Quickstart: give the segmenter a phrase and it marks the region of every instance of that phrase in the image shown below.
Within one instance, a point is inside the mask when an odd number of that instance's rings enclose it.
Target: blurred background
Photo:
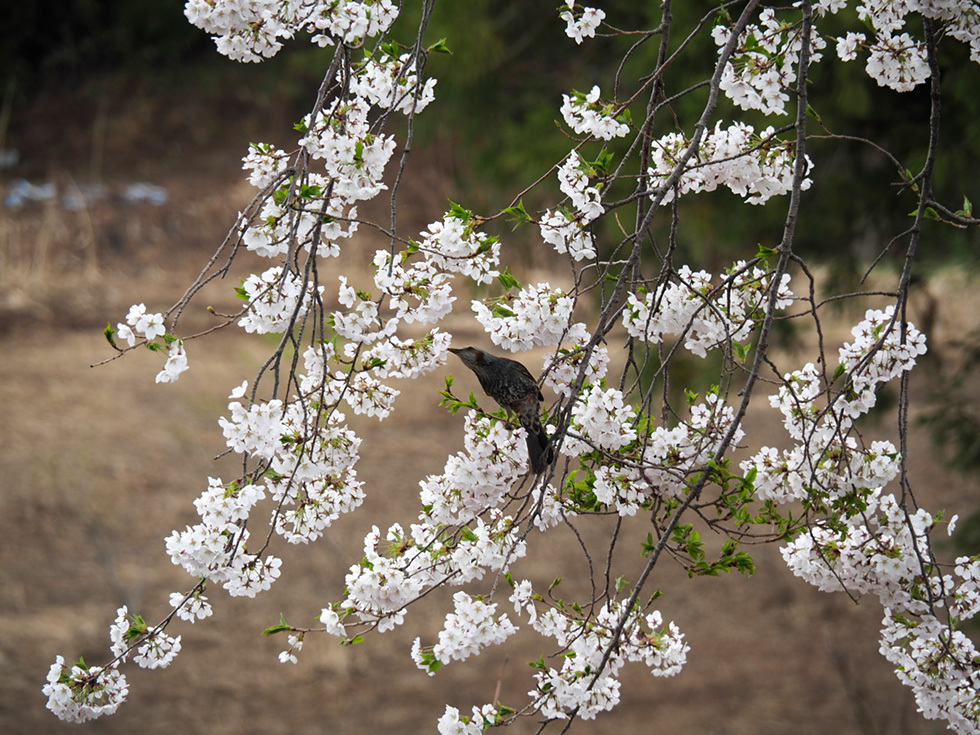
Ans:
[[[331,53],[297,39],[263,65],[241,65],[218,56],[209,37],[185,21],[180,0],[136,2],[11,3],[0,26],[0,560],[0,732],[55,733],[77,730],[48,714],[40,688],[56,654],[100,664],[108,652],[108,627],[122,603],[153,621],[164,613],[168,593],[188,587],[187,577],[165,556],[163,537],[196,519],[192,503],[211,476],[234,476],[216,421],[232,388],[254,374],[273,342],[225,331],[187,346],[192,369],[174,386],[154,386],[159,356],[146,353],[90,368],[113,355],[100,332],[136,302],[163,312],[196,276],[254,193],[239,170],[249,142],[270,142],[288,150],[297,137],[292,126],[310,107]],[[277,662],[286,641],[258,635],[282,615],[293,625],[313,625],[321,607],[341,597],[344,576],[371,525],[409,524],[417,513],[417,480],[441,472],[446,453],[462,447],[462,420],[438,408],[440,390],[446,371],[405,385],[391,421],[353,421],[364,440],[359,471],[370,495],[363,508],[311,548],[275,550],[285,558],[283,579],[256,601],[232,600],[212,589],[215,616],[202,624],[176,626],[185,649],[166,671],[128,670],[130,698],[117,715],[82,726],[97,733],[432,732],[446,702],[462,710],[494,699],[520,706],[533,681],[525,662],[544,650],[535,636],[426,677],[407,655],[414,635],[433,642],[450,595],[428,599],[402,629],[351,648],[310,636],[297,667]],[[688,728],[714,733],[938,733],[945,728],[919,719],[912,699],[877,652],[878,603],[819,593],[789,575],[774,548],[758,547],[755,577],[693,580],[669,564],[654,574],[665,618],[677,622],[692,648],[687,669],[673,680],[655,680],[642,668],[626,669],[620,708],[574,729],[582,733],[642,732]],[[431,55],[427,72],[438,78],[436,103],[417,118],[407,182],[399,192],[400,232],[417,232],[444,212],[449,198],[480,214],[492,214],[568,152],[569,141],[554,128],[562,93],[603,84],[603,95],[631,41],[601,38],[575,46],[551,3],[470,1],[438,3],[427,38],[445,38],[454,55]],[[914,373],[910,469],[917,500],[929,510],[961,515],[957,533],[939,543],[943,558],[980,551],[976,474],[980,453],[975,365],[980,354],[977,233],[929,222],[920,249],[910,316],[930,337],[928,363]],[[814,184],[805,198],[796,244],[829,293],[853,292],[870,264],[907,225],[915,199],[895,188],[895,167],[866,145],[814,138]],[[927,145],[928,90],[899,95],[869,83],[860,62],[815,65],[812,106],[829,132],[869,137],[917,172]],[[682,201],[679,261],[714,272],[779,240],[786,203],[750,208],[721,192]],[[936,195],[952,209],[980,200],[980,70],[960,43],[943,45],[943,149],[936,171]],[[562,575],[567,598],[587,592],[583,552],[573,534],[560,530],[530,543],[537,562],[516,567],[513,576],[547,581]],[[523,280],[562,280],[551,255],[533,244],[531,228],[504,230],[504,256]],[[181,322],[188,331],[213,324],[204,306],[229,311],[239,277],[257,263],[245,257],[228,280],[211,285]],[[653,27],[659,23],[658,4],[611,0],[601,4],[616,27]],[[667,87],[681,90],[708,74],[716,53],[707,35],[692,48],[692,62],[674,70]],[[833,351],[867,305],[843,306],[826,316]],[[782,430],[762,406],[748,418],[747,435],[778,446]],[[700,2],[674,3],[677,39],[716,3]],[[357,273],[376,245],[367,234],[353,242],[336,267]],[[461,343],[481,340],[479,326],[462,309],[445,325]],[[779,346],[789,363],[813,344],[812,336],[784,328]],[[653,64],[655,41],[631,54],[622,79],[635,79]],[[905,259],[900,241],[883,256],[875,276],[888,283]],[[865,428],[876,438],[896,438],[885,394],[881,416]],[[580,528],[590,553],[602,555],[603,520]],[[678,101],[672,111],[689,122],[705,101],[697,92]],[[624,549],[646,537],[641,518],[624,529]],[[547,205],[554,186],[524,197],[528,212]],[[401,40],[413,37],[414,4],[399,22]],[[711,380],[695,357],[689,365],[691,385]]]

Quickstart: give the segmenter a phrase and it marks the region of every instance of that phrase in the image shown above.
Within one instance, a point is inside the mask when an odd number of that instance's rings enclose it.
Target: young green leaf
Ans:
[[[112,326],[111,322],[108,322],[106,327],[104,331],[104,334],[109,344],[115,349],[119,349],[116,344],[114,339],[115,331]]]
[[[509,273],[509,270],[505,267],[504,271],[498,275],[499,282],[508,290],[512,288],[522,289],[521,283]]]
[[[446,44],[446,39],[443,38],[438,41],[425,50],[429,53],[442,53],[450,55],[454,55],[452,51]]]
[[[505,208],[502,211],[513,216],[507,219],[511,222],[515,222],[514,228],[515,230],[522,224],[533,221],[532,219],[525,209],[523,204],[523,200],[520,200],[517,205]]]
[[[266,629],[262,633],[263,636],[269,636],[284,632],[292,631],[292,627],[287,624],[282,613],[280,613],[280,622]]]

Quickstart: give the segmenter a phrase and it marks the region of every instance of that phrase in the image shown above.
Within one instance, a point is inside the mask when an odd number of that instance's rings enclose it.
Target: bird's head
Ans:
[[[471,368],[478,365],[484,365],[487,361],[487,353],[479,349],[472,346],[468,346],[463,348],[449,348],[449,351],[455,354],[467,366]]]

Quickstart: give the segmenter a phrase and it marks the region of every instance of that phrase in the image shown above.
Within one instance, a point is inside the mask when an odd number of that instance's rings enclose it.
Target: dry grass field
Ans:
[[[532,683],[527,662],[543,651],[533,633],[475,660],[448,665],[431,678],[415,669],[408,650],[416,634],[432,641],[452,591],[425,601],[399,630],[344,649],[332,639],[309,637],[296,667],[277,662],[284,640],[258,635],[283,613],[289,622],[311,626],[322,605],[340,598],[345,571],[360,558],[361,540],[372,524],[411,523],[418,511],[417,481],[441,470],[447,453],[462,447],[462,419],[439,409],[437,392],[453,365],[421,381],[401,385],[397,409],[389,422],[355,421],[363,441],[359,472],[369,496],[361,510],[337,523],[324,541],[311,547],[274,549],[284,560],[283,579],[254,601],[232,599],[213,589],[214,617],[202,623],[176,625],[184,650],[169,669],[153,672],[129,668],[130,698],[117,715],[82,726],[61,724],[45,710],[40,686],[56,654],[98,664],[108,652],[108,627],[121,603],[153,620],[163,613],[168,593],[188,587],[188,577],[165,556],[163,537],[195,519],[192,503],[211,476],[233,476],[232,460],[214,460],[224,447],[216,420],[225,410],[227,392],[256,371],[270,342],[229,330],[187,345],[192,368],[174,385],[154,385],[159,356],[139,353],[94,369],[90,365],[112,355],[100,332],[107,320],[120,321],[133,301],[161,311],[178,298],[249,196],[234,173],[244,146],[213,149],[210,170],[190,171],[142,161],[141,176],[166,188],[171,197],[163,206],[132,205],[110,198],[73,213],[47,203],[0,211],[0,619],[0,731],[9,735],[71,732],[231,734],[432,732],[446,702],[465,710],[494,698],[519,707]],[[662,590],[661,611],[679,625],[692,649],[684,672],[673,680],[656,680],[639,667],[626,670],[621,707],[595,721],[578,723],[574,732],[595,734],[701,732],[723,735],[939,733],[943,727],[919,719],[912,699],[876,651],[880,609],[875,602],[819,593],[789,575],[774,548],[759,548],[754,578],[691,579],[669,563],[657,568],[650,584]],[[912,480],[925,507],[966,515],[976,508],[975,486],[943,469],[924,432],[916,427],[911,446]],[[543,582],[563,575],[569,597],[582,580],[582,555],[569,532],[531,538],[529,557],[513,573]],[[761,408],[750,416],[747,434],[764,443],[781,441],[779,422]],[[447,326],[461,343],[481,339],[464,309]],[[627,525],[622,548],[635,550],[646,534],[641,518]],[[229,304],[234,280],[210,291],[200,306]],[[597,549],[606,523],[581,523],[585,541]],[[188,326],[208,324],[201,309],[188,315]],[[65,173],[47,169],[65,187],[72,183]],[[536,724],[526,721],[511,731],[533,733]],[[108,174],[109,188],[124,184]],[[351,248],[374,248],[358,240]]]

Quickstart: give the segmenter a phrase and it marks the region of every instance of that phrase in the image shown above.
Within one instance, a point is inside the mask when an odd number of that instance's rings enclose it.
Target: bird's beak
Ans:
[[[461,350],[458,348],[453,348],[452,347],[448,348],[449,351],[455,354],[458,354]]]

